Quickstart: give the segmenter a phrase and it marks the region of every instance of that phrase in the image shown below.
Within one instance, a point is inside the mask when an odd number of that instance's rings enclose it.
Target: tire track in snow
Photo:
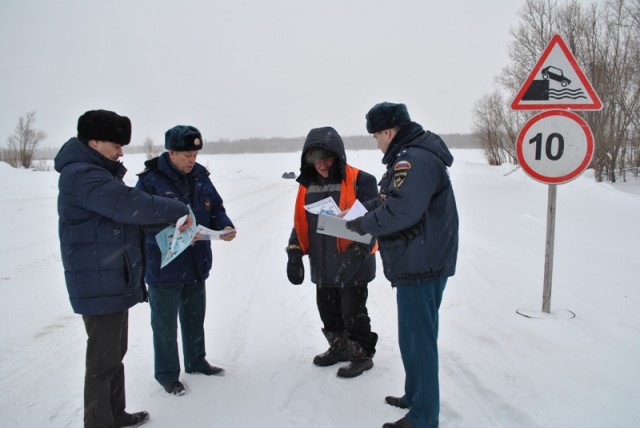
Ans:
[[[253,192],[232,198],[228,198],[225,204],[227,211],[238,229],[238,237],[232,242],[214,242],[214,265],[209,292],[211,302],[210,307],[222,304],[226,307],[234,307],[235,317],[231,320],[214,320],[215,316],[208,316],[213,330],[220,330],[220,322],[226,326],[223,340],[227,343],[224,357],[225,361],[240,363],[244,360],[253,345],[251,340],[263,335],[259,328],[266,321],[260,317],[274,316],[272,305],[279,300],[274,283],[281,282],[284,275],[286,259],[284,250],[292,225],[293,199],[291,183],[276,182],[260,188]],[[282,267],[271,266],[274,251],[282,254]],[[255,212],[260,212],[261,216],[255,216]],[[268,336],[270,332],[263,332]]]

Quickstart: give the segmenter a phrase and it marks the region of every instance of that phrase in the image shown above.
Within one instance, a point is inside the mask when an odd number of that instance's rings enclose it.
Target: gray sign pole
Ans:
[[[550,308],[552,285],[554,251],[555,230],[556,208],[556,203],[557,185],[551,184],[548,188],[548,199],[547,222],[546,247],[545,252],[544,282],[543,295],[542,312],[550,313]]]

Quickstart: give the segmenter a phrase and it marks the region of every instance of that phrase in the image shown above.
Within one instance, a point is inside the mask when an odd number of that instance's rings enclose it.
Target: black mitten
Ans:
[[[336,273],[335,282],[337,284],[344,284],[349,283],[360,270],[363,264],[367,259],[369,255],[367,251],[357,244],[353,244],[348,247],[346,252],[341,255],[341,263]]]
[[[367,232],[362,228],[361,224],[364,217],[362,216],[346,222],[346,228],[352,231],[361,235],[365,235]]]
[[[303,262],[302,258],[303,254],[301,250],[287,250],[288,257],[287,268],[287,276],[289,280],[292,284],[297,285],[302,284],[305,275]]]

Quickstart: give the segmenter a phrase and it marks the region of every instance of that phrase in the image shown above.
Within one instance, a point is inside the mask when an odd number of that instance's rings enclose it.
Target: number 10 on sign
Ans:
[[[594,150],[593,136],[591,130],[581,117],[572,112],[561,110],[549,110],[532,117],[525,125],[519,134],[516,145],[516,152],[519,163],[523,169],[531,178],[547,184],[562,184],[577,178],[588,166],[593,156]]]

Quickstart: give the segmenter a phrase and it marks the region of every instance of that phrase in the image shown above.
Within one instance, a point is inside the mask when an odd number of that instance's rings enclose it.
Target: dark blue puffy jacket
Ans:
[[[440,137],[422,128],[419,124],[412,122],[400,128],[382,159],[388,168],[380,182],[380,199],[364,205],[371,210],[364,217],[362,224],[363,229],[377,237],[385,275],[393,285],[415,282],[438,277],[454,276],[457,261],[458,241],[458,216],[454,194],[447,168],[453,161],[453,157]]]
[[[214,230],[221,230],[228,226],[234,227],[225,210],[222,199],[209,178],[209,172],[201,165],[197,163],[189,174],[182,174],[171,165],[167,151],[158,157],[145,162],[146,169],[139,176],[137,188],[153,195],[159,195],[178,200],[189,205],[194,213],[196,223]],[[156,229],[150,229],[145,233],[146,241],[145,245],[147,265],[145,279],[147,283],[159,287],[191,282],[203,282],[208,278],[212,263],[211,244],[209,240],[201,240],[186,249],[166,266],[161,269],[161,253],[154,236],[160,231]]]
[[[144,270],[143,241],[140,225],[173,223],[189,211],[185,204],[165,198],[154,197],[124,184],[122,179],[127,170],[121,163],[108,159],[76,138],[71,138],[61,149],[55,158],[54,167],[60,173],[58,203],[60,244],[66,282],[72,307],[75,312],[84,315],[95,315],[123,311],[144,300],[145,290],[143,279]]]

